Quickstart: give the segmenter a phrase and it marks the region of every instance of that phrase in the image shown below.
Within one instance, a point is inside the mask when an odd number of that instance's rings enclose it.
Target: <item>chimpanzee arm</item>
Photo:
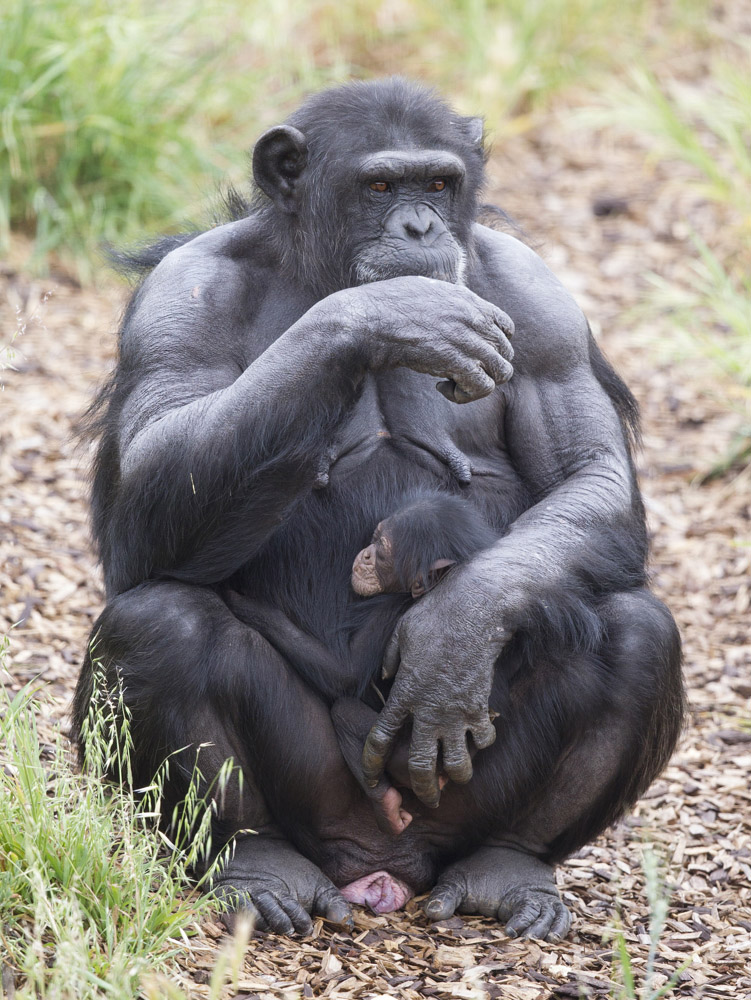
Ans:
[[[457,569],[405,614],[393,636],[383,669],[387,675],[398,671],[389,699],[367,741],[363,761],[366,778],[377,781],[393,746],[396,734],[410,713],[414,719],[409,771],[414,792],[430,805],[438,804],[437,760],[440,741],[444,769],[453,780],[467,782],[473,773],[466,737],[469,730],[478,748],[489,746],[496,736],[487,714],[494,661],[517,628],[526,624],[540,631],[578,627],[571,612],[578,595],[622,589],[642,582],[645,553],[643,517],[625,432],[613,403],[592,369],[593,347],[586,322],[571,300],[538,260],[533,278],[526,282],[526,299],[509,294],[509,308],[517,326],[515,373],[507,388],[504,439],[512,460],[536,501],[497,543]],[[584,620],[583,629],[597,624]]]
[[[310,310],[245,368],[243,360],[255,347],[244,343],[249,326],[240,312],[262,297],[232,259],[221,257],[222,278],[210,256],[191,244],[166,259],[136,294],[123,327],[119,362],[95,487],[94,512],[109,589],[119,591],[158,573],[201,583],[224,579],[262,544],[301,492],[311,487],[321,458],[342,415],[355,399],[363,370],[342,352],[341,330],[323,310]]]
[[[95,481],[94,520],[109,591],[118,592],[159,573],[202,584],[220,582],[251,558],[279,525],[297,499],[310,490],[341,420],[356,398],[365,372],[404,366],[445,379],[446,393],[464,401],[486,395],[511,375],[511,350],[504,334],[514,328],[506,314],[468,289],[423,277],[400,277],[334,293],[312,305],[284,331],[284,317],[294,305],[288,288],[238,250],[248,220],[206,233],[168,256],[150,276],[131,305],[122,334],[120,359],[112,389]],[[259,311],[273,332],[263,331]]]

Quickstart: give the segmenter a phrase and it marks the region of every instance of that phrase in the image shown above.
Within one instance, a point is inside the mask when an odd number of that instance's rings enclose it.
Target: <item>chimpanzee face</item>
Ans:
[[[465,251],[453,231],[453,217],[464,180],[465,170],[462,160],[451,152],[438,150],[392,150],[366,155],[357,166],[354,175],[361,215],[360,236],[353,243],[352,250],[356,281],[362,283],[407,275],[417,275],[457,283],[462,282],[466,259]]]
[[[273,127],[259,139],[252,156],[255,184],[270,198],[275,210],[266,217],[276,242],[282,247],[284,262],[320,297],[345,287],[408,275],[421,276],[462,283],[483,174],[484,162],[482,120],[463,117],[430,95],[416,101],[413,88],[398,79],[378,87],[348,87],[329,94],[324,105],[314,96],[283,124]]]
[[[376,528],[370,544],[358,553],[353,564],[351,579],[352,588],[359,596],[370,597],[380,593],[395,592],[398,588],[394,570],[393,551],[390,537],[383,532],[383,525],[379,524]]]

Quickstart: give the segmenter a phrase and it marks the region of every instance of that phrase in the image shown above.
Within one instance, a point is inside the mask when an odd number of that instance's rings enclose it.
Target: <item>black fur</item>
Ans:
[[[683,712],[679,640],[669,612],[646,591],[647,537],[630,451],[639,436],[635,399],[603,357],[574,308],[527,247],[477,225],[485,155],[476,127],[427,91],[399,79],[346,86],[311,98],[288,121],[289,135],[304,135],[306,155],[266,166],[269,191],[227,197],[227,225],[171,237],[118,256],[119,265],[142,278],[123,318],[117,367],[86,415],[87,432],[98,440],[92,491],[93,530],[105,577],[108,604],[95,627],[74,700],[74,730],[81,744],[99,662],[110,690],[121,684],[132,718],[134,782],[145,786],[166,755],[176,754],[165,795],[165,820],[184,792],[198,743],[209,782],[226,756],[233,756],[247,782],[216,804],[216,840],[274,824],[338,885],[382,866],[419,888],[486,837],[511,836],[552,861],[578,848],[626,810],[663,766],[677,738]],[[444,806],[397,840],[380,840],[366,801],[337,748],[329,707],[344,694],[379,708],[380,665],[393,630],[412,603],[404,594],[358,599],[350,589],[351,560],[388,516],[397,528],[398,571],[406,588],[439,558],[466,564],[455,580],[482,565],[467,593],[452,593],[451,573],[440,587],[458,602],[457,628],[481,613],[498,616],[475,634],[511,636],[496,662],[492,707],[501,713],[496,746],[478,752],[473,781],[448,789]],[[428,354],[456,333],[436,304],[448,285],[386,268],[378,282],[358,288],[357,260],[365,245],[376,260],[388,211],[374,206],[354,175],[359,158],[382,150],[441,150],[462,161],[465,177],[444,200],[431,202],[417,165],[399,205],[417,205],[460,248],[466,287],[450,288],[451,304],[472,301],[469,328],[483,309],[508,310],[518,325],[516,375],[482,400],[460,407],[437,398],[429,377],[444,378],[463,348],[453,345],[450,361],[415,362],[404,327]],[[435,620],[433,630],[467,674],[478,648]],[[433,697],[436,717],[454,711],[450,670]],[[577,792],[576,771],[610,755],[615,761]],[[387,299],[393,288],[410,288],[407,300]],[[409,613],[425,613],[438,590]],[[426,677],[438,667],[424,648]],[[424,693],[409,705],[414,716],[423,708]]]

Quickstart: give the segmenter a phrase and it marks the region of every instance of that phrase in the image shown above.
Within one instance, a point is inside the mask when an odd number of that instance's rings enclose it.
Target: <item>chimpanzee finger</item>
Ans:
[[[493,379],[495,384],[502,384],[509,380],[513,372],[513,368],[509,361],[504,358],[499,351],[495,349],[495,345],[484,339],[476,338],[471,343],[466,345],[465,350],[466,354],[474,358],[484,372]]]
[[[437,770],[438,754],[438,743],[433,725],[414,720],[412,736],[409,754],[408,769],[411,787],[415,795],[426,805],[431,808],[436,808],[440,801],[440,789]]]
[[[470,732],[474,743],[477,749],[485,749],[494,743],[497,736],[497,732],[491,721],[488,718],[487,722],[470,726]]]
[[[526,938],[542,940],[546,940],[556,918],[556,912],[552,904],[547,906],[543,904],[541,908],[541,913],[537,920],[521,935]]]
[[[464,890],[456,881],[446,881],[438,884],[432,891],[430,896],[424,905],[425,912],[429,919],[434,921],[447,919],[453,916],[464,897]]]
[[[381,675],[384,680],[392,677],[396,675],[400,661],[400,651],[399,644],[400,638],[398,626],[392,634],[390,638],[383,658]]]
[[[559,900],[555,900],[553,905],[555,912],[555,919],[547,935],[547,940],[553,942],[559,941],[566,937],[571,926],[571,914],[563,903]]]
[[[390,700],[380,713],[377,721],[369,733],[364,745],[362,757],[362,768],[364,777],[369,787],[375,787],[382,776],[396,737],[407,715],[407,711],[393,705]]]
[[[321,916],[329,922],[342,926],[349,930],[354,929],[354,922],[352,912],[349,904],[335,886],[332,884],[321,887],[316,893],[313,906],[313,912]]]
[[[438,382],[436,387],[441,394],[451,401],[457,403],[464,403],[471,402],[489,395],[495,388],[495,381],[478,365],[473,369],[455,373],[452,379]]]
[[[293,922],[280,904],[279,900],[269,890],[263,890],[253,893],[253,901],[257,909],[271,931],[281,934],[290,935],[294,933],[295,929]]]
[[[218,913],[218,920],[230,934],[234,934],[237,928],[238,920],[242,917],[250,917],[254,931],[262,931],[267,929],[266,922],[252,903],[248,894],[244,893],[231,896],[220,896],[227,904],[234,908]]]
[[[515,325],[511,317],[502,310],[496,309],[493,316],[494,323],[502,332],[505,338],[512,339],[515,333]]]
[[[541,909],[540,901],[535,897],[530,897],[506,924],[505,931],[508,936],[514,938],[524,934],[537,920],[541,914]],[[507,915],[507,907],[502,905],[499,909],[499,918],[502,922]]]
[[[290,896],[279,896],[279,904],[292,921],[296,933],[302,936],[308,936],[312,931],[312,921],[310,916],[299,901]]]
[[[471,758],[467,747],[466,732],[464,729],[454,734],[450,737],[442,739],[442,757],[443,769],[452,781],[461,784],[467,783],[472,777],[473,769]]]
[[[515,331],[514,323],[508,315],[496,307],[490,305],[488,310],[477,314],[471,326],[492,342],[496,350],[508,361],[513,361],[514,349],[509,342]]]

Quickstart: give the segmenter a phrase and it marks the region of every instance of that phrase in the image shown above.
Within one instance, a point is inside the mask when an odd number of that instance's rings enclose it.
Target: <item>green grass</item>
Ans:
[[[653,145],[652,157],[684,165],[683,184],[694,188],[699,196],[716,206],[717,225],[710,232],[691,234],[694,252],[685,281],[670,283],[655,275],[649,276],[655,290],[651,304],[670,317],[676,329],[675,349],[707,357],[724,376],[722,393],[727,404],[738,410],[741,425],[738,438],[712,472],[720,472],[751,459],[751,288],[751,76],[747,71],[751,56],[751,41],[725,42],[711,60],[708,76],[691,82],[669,80],[661,82],[643,69],[632,72],[629,84],[617,87],[612,94],[611,118],[632,131],[649,135]]]
[[[151,996],[163,996],[164,976],[176,976],[176,957],[184,953],[198,921],[214,909],[208,897],[198,895],[188,872],[209,847],[210,810],[199,796],[197,779],[192,785],[182,818],[171,837],[180,847],[175,851],[153,825],[163,773],[149,790],[135,796],[124,786],[111,786],[102,777],[111,761],[125,762],[129,736],[126,722],[114,739],[106,711],[91,716],[87,734],[87,769],[76,774],[63,739],[57,738],[48,758],[40,761],[40,741],[35,718],[36,696],[30,684],[11,699],[0,685],[0,957],[21,979],[18,1000],[38,997],[71,1000],[106,997],[115,1000],[132,1000],[144,983],[150,983]],[[214,978],[217,989],[224,983],[227,960]],[[8,651],[7,638],[0,646],[0,673]]]
[[[82,262],[96,251],[98,242],[135,234],[148,218],[174,224],[177,206],[192,208],[197,196],[196,178],[218,176],[218,155],[208,138],[206,114],[211,107],[211,70],[218,53],[209,47],[203,53],[185,39],[197,26],[199,3],[148,4],[137,0],[83,0],[72,5],[62,0],[5,0],[0,19],[0,238],[6,241],[11,227],[33,231],[39,259],[56,250],[74,254]]]
[[[646,849],[642,858],[649,912],[648,932],[650,941],[642,987],[637,984],[637,974],[628,951],[628,946],[623,932],[619,927],[615,928],[611,1000],[661,1000],[674,989],[685,966],[676,970],[661,987],[654,985],[655,967],[661,937],[667,920],[669,905],[669,897],[659,870],[659,863],[656,853]]]
[[[166,5],[137,0],[5,0],[0,9],[0,252],[14,229],[33,235],[36,266],[43,266],[51,254],[77,259],[80,276],[88,278],[102,242],[134,241],[149,232],[174,229],[203,215],[222,178],[237,181],[245,173],[245,152],[259,131],[283,117],[305,93],[337,81],[401,72],[443,89],[463,111],[486,114],[491,132],[499,136],[527,127],[537,111],[568,86],[588,81],[605,68],[625,64],[643,32],[649,0],[623,6],[610,0],[406,0],[386,4],[360,0],[343,5],[327,0],[283,0],[271,10],[265,0],[178,0]]]

